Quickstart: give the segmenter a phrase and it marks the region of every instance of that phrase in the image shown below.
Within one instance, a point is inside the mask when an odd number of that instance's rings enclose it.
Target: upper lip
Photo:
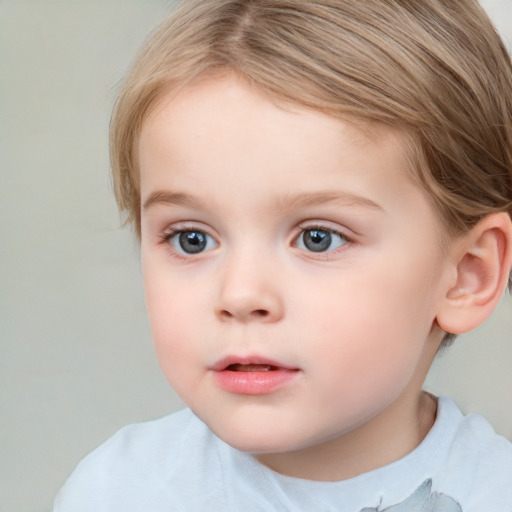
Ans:
[[[269,358],[257,355],[240,356],[234,355],[229,355],[215,362],[209,369],[213,371],[222,371],[231,365],[248,365],[252,364],[257,365],[266,365],[274,367],[278,369],[293,370],[298,370],[298,368]]]

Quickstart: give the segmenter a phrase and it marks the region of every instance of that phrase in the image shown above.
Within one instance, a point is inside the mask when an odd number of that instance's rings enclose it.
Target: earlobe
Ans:
[[[512,263],[512,221],[508,213],[502,212],[485,216],[470,232],[461,239],[461,243],[457,245],[455,258],[456,276],[455,283],[448,288],[444,299],[436,318],[438,325],[446,332],[454,334],[462,334],[475,328],[486,320],[491,314],[501,299],[509,279]]]

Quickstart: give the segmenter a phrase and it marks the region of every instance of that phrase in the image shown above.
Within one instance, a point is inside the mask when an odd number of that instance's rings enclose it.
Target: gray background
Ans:
[[[0,512],[38,512],[49,510],[58,487],[84,455],[125,424],[161,416],[182,406],[159,371],[153,352],[143,301],[137,245],[128,229],[121,229],[108,174],[107,127],[116,87],[141,40],[169,8],[164,0],[102,1],[0,0],[0,344]],[[492,320],[473,333],[458,339],[455,346],[435,363],[426,386],[435,393],[451,394],[465,411],[480,411],[487,415],[500,433],[512,438],[512,300],[507,296]],[[484,0],[484,4],[507,39],[512,40],[512,0]]]

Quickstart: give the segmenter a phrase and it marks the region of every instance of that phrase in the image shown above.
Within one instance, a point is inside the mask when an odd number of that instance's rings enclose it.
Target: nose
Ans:
[[[278,276],[266,265],[252,257],[235,259],[231,258],[220,271],[219,287],[215,307],[215,312],[218,318],[223,321],[237,321],[242,323],[257,322],[269,323],[278,321],[284,316],[284,305],[279,289],[280,285]]]

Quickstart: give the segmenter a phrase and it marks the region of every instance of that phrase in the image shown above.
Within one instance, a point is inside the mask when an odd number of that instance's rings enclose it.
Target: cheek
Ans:
[[[195,286],[185,279],[181,279],[169,270],[165,257],[160,254],[152,254],[150,249],[146,253],[143,249],[142,256],[142,269],[144,286],[145,300],[151,327],[156,342],[160,343],[162,339],[174,338],[173,333],[179,331],[190,321],[193,313],[189,306],[194,303],[193,299]]]
[[[415,278],[409,267],[402,265],[400,273],[378,268],[371,272],[367,268],[365,273],[355,273],[338,282],[332,281],[308,299],[311,306],[308,312],[302,311],[302,317],[308,320],[304,326],[305,340],[314,339],[312,358],[320,363],[319,370],[330,376],[333,386],[339,386],[340,382],[348,388],[357,385],[361,394],[387,392],[382,386],[389,386],[388,392],[394,387],[399,387],[411,377],[421,356],[423,344],[429,333],[434,318],[419,291],[424,292],[424,280]]]
[[[153,269],[147,271],[143,268],[146,303],[152,336],[159,363],[165,375],[173,386],[192,375],[197,363],[196,345],[193,343],[191,326],[198,328],[197,318],[199,313],[189,306],[195,303],[192,296],[193,292],[188,287],[180,288],[163,274],[157,272]],[[195,366],[191,363],[195,361]]]

